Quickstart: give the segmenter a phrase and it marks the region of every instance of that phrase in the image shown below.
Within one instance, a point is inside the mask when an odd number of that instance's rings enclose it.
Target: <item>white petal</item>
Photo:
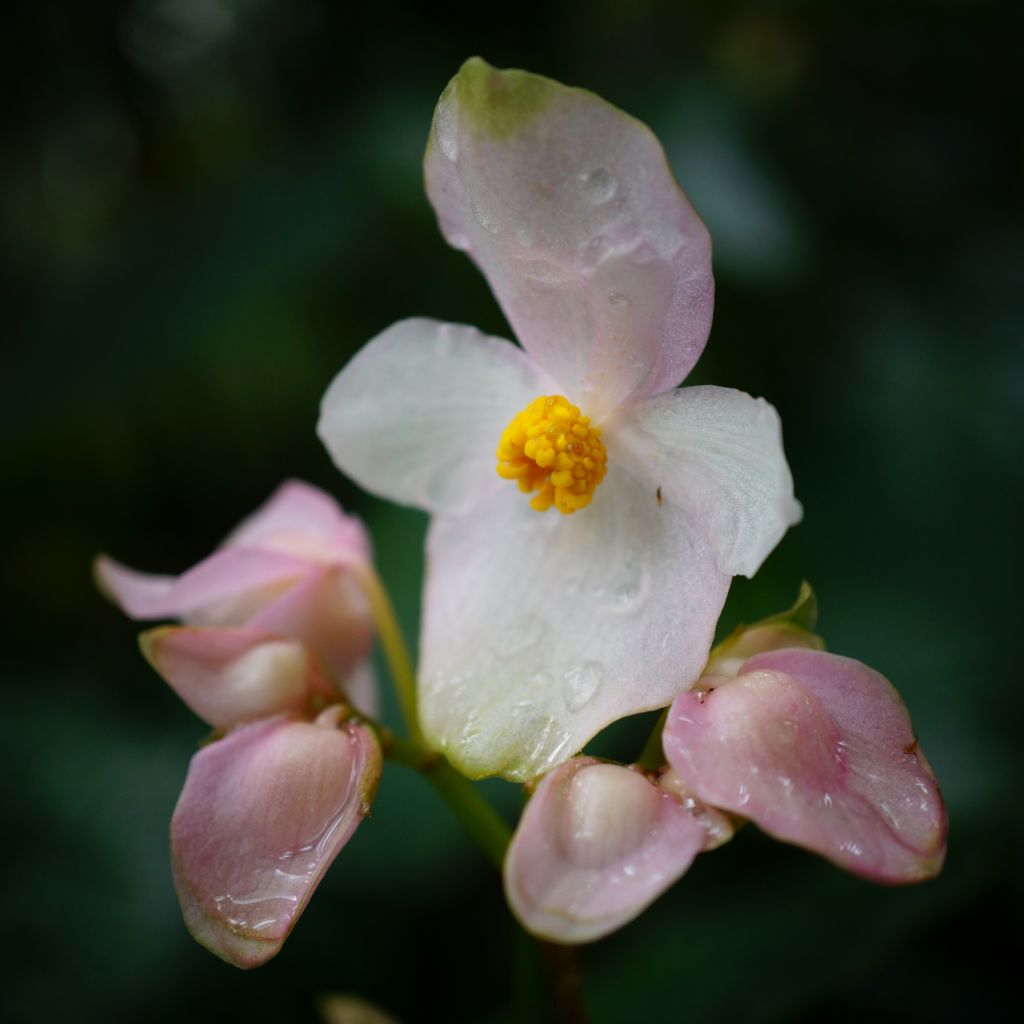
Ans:
[[[435,517],[428,538],[428,573],[421,644],[421,720],[428,739],[470,777],[498,774],[526,781],[571,757],[601,728],[625,715],[664,706],[700,676],[729,583],[699,536],[688,530],[685,516],[614,465],[590,505],[572,516],[535,512],[515,486],[502,487],[469,515]]]
[[[426,188],[449,244],[466,251],[483,271],[523,346],[560,385],[560,390],[595,417],[603,416],[629,396],[654,394],[679,384],[699,357],[710,327],[713,297],[709,234],[674,180],[658,140],[645,125],[591,93],[519,70],[500,71],[475,58],[467,61],[439,100],[425,159]]]
[[[373,494],[431,511],[457,511],[479,500],[482,491],[504,483],[495,472],[495,453],[501,434],[512,418],[534,398],[551,392],[553,385],[536,371],[525,354],[510,342],[484,335],[472,327],[441,323],[424,318],[398,322],[368,343],[335,378],[323,399],[318,433],[338,467]]]
[[[771,404],[733,389],[705,386],[679,389],[633,405],[619,423],[605,432],[609,455],[627,464],[633,472],[644,475],[652,486],[660,489],[664,499],[683,510],[691,529],[705,539],[722,573],[752,576],[789,527],[800,521],[802,511],[793,494],[792,476],[785,459],[779,416]]]

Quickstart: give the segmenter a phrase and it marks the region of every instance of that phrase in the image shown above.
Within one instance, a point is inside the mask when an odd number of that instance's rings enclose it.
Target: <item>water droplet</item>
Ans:
[[[441,102],[437,108],[434,127],[435,137],[438,148],[444,157],[451,162],[455,162],[458,156],[457,123],[451,107],[448,103]]]
[[[605,675],[604,665],[594,661],[588,661],[577,667],[570,669],[563,674],[562,691],[566,707],[570,711],[575,712],[580,710],[593,700],[601,686]]]
[[[635,614],[645,606],[650,589],[650,575],[645,565],[638,559],[629,559],[622,575],[610,589],[611,610],[619,614]]]
[[[607,169],[600,167],[580,175],[583,193],[590,202],[596,205],[605,203],[613,198],[617,190],[617,182]]]
[[[551,716],[541,711],[516,716],[518,722],[516,731],[520,738],[519,742],[526,744],[525,751],[525,760],[534,766],[534,774],[542,773],[559,760],[570,741],[570,737]],[[528,686],[539,688],[533,692],[549,694],[552,683],[551,677],[543,670],[533,674],[528,681]]]

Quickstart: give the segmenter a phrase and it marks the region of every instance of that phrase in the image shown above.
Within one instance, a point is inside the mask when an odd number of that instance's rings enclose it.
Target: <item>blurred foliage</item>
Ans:
[[[1009,955],[1020,926],[1020,685],[1008,642],[1017,628],[1024,411],[1021,13],[1016,3],[525,2],[515,5],[341,5],[322,0],[32,0],[9,4],[0,46],[6,86],[0,212],[5,347],[2,412],[6,517],[3,765],[5,969],[0,1012],[7,1021],[316,1020],[316,998],[329,991],[358,993],[409,1021],[542,1020],[513,994],[517,941],[496,880],[420,778],[389,768],[371,819],[342,854],[278,960],[251,976],[224,966],[191,942],[181,925],[166,863],[166,825],[201,727],[159,683],[134,649],[135,628],[94,593],[88,564],[101,548],[145,570],[176,572],[194,562],[289,474],[323,485],[368,521],[402,617],[414,635],[425,518],[373,501],[336,473],[313,434],[319,398],[333,375],[371,335],[402,316],[423,314],[507,332],[486,286],[465,258],[444,246],[421,188],[420,160],[435,97],[468,54],[586,86],[652,124],[716,243],[717,315],[710,345],[693,378],[766,394],[781,410],[804,516],[754,582],[736,581],[721,629],[788,607],[803,575],[815,585],[829,647],[876,665],[902,689],[951,805],[949,866],[940,880],[912,890],[878,890],[747,829],[631,926],[583,954],[595,1021],[1007,1020],[1017,997]],[[604,742],[630,756],[644,725],[626,721]],[[487,784],[511,818],[520,797],[510,785]]]

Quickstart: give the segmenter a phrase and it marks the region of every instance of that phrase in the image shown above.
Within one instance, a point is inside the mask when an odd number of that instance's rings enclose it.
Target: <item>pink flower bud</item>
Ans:
[[[722,829],[729,829],[724,817],[692,800],[685,801],[638,770],[578,756],[545,776],[527,806],[508,851],[503,872],[509,906],[529,932],[562,943],[585,942],[600,938],[631,920],[683,875],[702,848],[722,842]]]
[[[945,809],[933,773],[918,746],[904,702],[885,677],[857,661],[810,649],[780,649],[758,654],[743,663],[736,676],[705,676],[693,691],[682,694],[672,706],[662,739],[667,758],[696,797],[710,805],[751,819],[772,836],[819,853],[845,869],[877,882],[896,884],[920,881],[937,875],[944,861],[947,825]]]

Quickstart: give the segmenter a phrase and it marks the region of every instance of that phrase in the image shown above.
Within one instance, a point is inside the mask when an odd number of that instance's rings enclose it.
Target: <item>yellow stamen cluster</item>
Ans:
[[[529,502],[536,511],[545,511],[553,505],[563,514],[571,514],[589,504],[597,487],[606,475],[607,454],[597,427],[562,395],[539,397],[513,418],[503,433],[496,453],[498,474],[507,479],[515,479],[523,493],[538,492]]]

